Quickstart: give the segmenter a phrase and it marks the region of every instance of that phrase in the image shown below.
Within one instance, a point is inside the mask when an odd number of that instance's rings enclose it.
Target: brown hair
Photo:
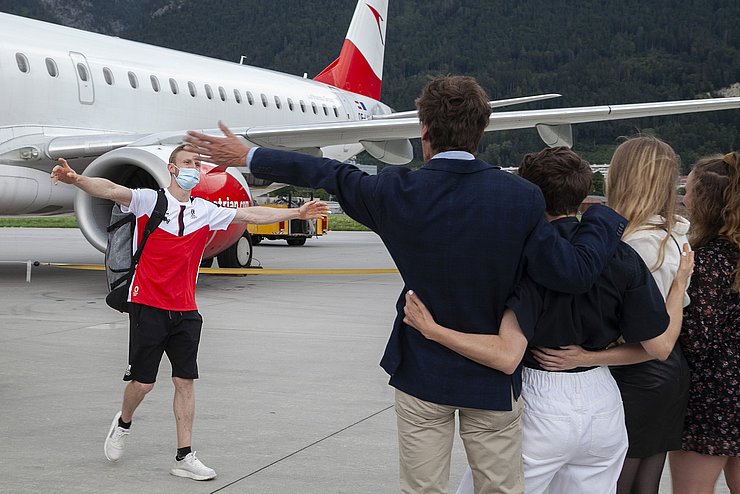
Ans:
[[[553,148],[546,148],[538,152],[525,155],[519,167],[518,173],[522,177],[540,187],[545,199],[547,213],[553,216],[576,213],[580,205],[591,189],[592,174],[589,164],[568,147],[555,147]]]
[[[170,154],[168,163],[175,164],[175,161],[177,157],[177,154],[185,150],[185,147],[189,145],[186,144],[181,144],[174,149],[171,154]]]
[[[421,95],[416,101],[416,105],[420,122],[426,127],[431,148],[436,152],[459,150],[475,153],[484,131],[489,122],[491,110],[486,93],[472,77],[460,76],[447,76],[432,79],[423,89]]]
[[[701,159],[695,166],[692,172],[693,186],[692,190],[693,198],[689,212],[691,221],[691,246],[698,247],[705,245],[714,238],[725,237],[736,247],[740,249],[740,153],[734,152],[723,155],[719,155]],[[734,290],[740,292],[740,258],[735,271],[735,279],[732,286]]]
[[[676,223],[675,217],[679,158],[672,148],[668,144],[653,136],[638,136],[626,140],[617,147],[611,161],[607,178],[607,198],[610,206],[630,222],[624,233],[625,237],[638,230],[648,228],[662,228],[668,233],[661,243],[656,265],[649,268],[654,271],[658,269],[664,261],[666,246]],[[663,219],[662,223],[654,226],[648,222],[653,215],[660,215]]]

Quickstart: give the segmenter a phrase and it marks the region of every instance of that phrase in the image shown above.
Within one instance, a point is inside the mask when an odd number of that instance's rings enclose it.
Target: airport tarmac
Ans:
[[[393,392],[382,369],[378,366],[394,315],[393,305],[403,284],[398,274],[292,274],[233,276],[200,275],[197,300],[205,321],[200,349],[193,447],[204,462],[219,472],[216,480],[197,482],[168,475],[176,449],[169,362],[163,358],[157,385],[137,411],[124,457],[115,464],[105,460],[102,443],[114,414],[119,410],[127,355],[127,317],[106,307],[104,272],[63,269],[45,263],[101,264],[104,256],[89,245],[77,229],[0,229],[0,446],[0,492],[5,493],[380,493],[398,492],[398,466]],[[332,232],[301,247],[289,247],[284,242],[268,241],[254,248],[255,263],[271,269],[387,269],[395,267],[377,236],[368,232]],[[456,437],[450,484],[453,493],[466,465],[462,445]],[[42,264],[31,269],[31,282],[26,281],[28,259]],[[670,492],[667,467],[660,493]],[[729,492],[724,485],[716,492]]]

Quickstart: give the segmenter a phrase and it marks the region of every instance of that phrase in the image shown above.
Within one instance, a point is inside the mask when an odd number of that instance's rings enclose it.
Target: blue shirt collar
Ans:
[[[471,153],[464,151],[456,150],[451,151],[447,151],[441,152],[433,156],[432,159],[447,159],[470,160],[474,160],[475,158]]]

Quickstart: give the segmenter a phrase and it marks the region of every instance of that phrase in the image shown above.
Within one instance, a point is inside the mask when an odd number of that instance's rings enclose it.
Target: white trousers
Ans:
[[[524,368],[522,397],[525,405],[523,420],[523,456],[526,494],[571,494],[616,493],[616,485],[628,447],[628,443],[620,391],[606,366],[580,373],[548,372]],[[468,467],[456,494],[473,494],[472,474]]]

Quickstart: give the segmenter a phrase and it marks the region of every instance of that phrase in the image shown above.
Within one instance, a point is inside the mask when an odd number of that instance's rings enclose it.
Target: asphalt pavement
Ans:
[[[123,459],[113,464],[103,456],[103,441],[112,418],[120,407],[127,353],[127,316],[106,307],[104,272],[61,268],[51,263],[102,264],[103,255],[88,245],[77,229],[0,229],[0,492],[5,493],[331,493],[398,493],[398,465],[393,393],[379,364],[394,315],[394,304],[403,284],[398,274],[371,274],[362,270],[395,268],[377,235],[367,232],[334,232],[299,247],[268,241],[254,248],[255,263],[269,269],[352,270],[352,274],[290,274],[234,276],[200,275],[197,302],[205,320],[200,349],[193,445],[200,459],[219,473],[213,481],[198,482],[169,475],[176,448],[169,361],[163,359],[156,386],[137,410]],[[456,437],[450,484],[453,493],[466,466],[461,442]],[[667,467],[660,493],[670,492]],[[724,485],[717,492],[729,492]]]

